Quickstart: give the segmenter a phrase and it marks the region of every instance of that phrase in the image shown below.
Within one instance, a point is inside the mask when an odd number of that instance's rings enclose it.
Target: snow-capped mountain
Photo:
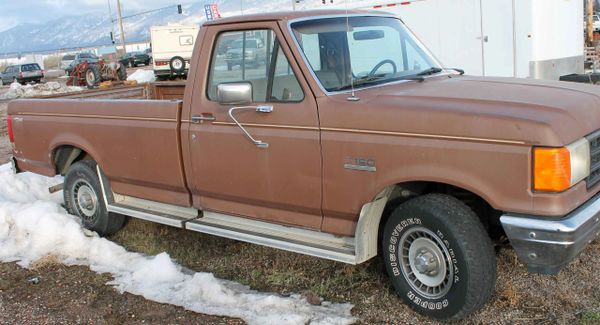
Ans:
[[[106,11],[78,16],[69,16],[39,24],[22,24],[0,33],[0,54],[39,51],[46,51],[105,45],[110,44],[110,33],[114,25],[115,41],[119,43],[119,31],[117,23],[112,24]],[[125,38],[127,42],[146,41],[150,39],[150,27],[164,25],[171,23],[180,23],[185,25],[200,24],[205,20],[204,2],[197,2],[190,4],[183,4],[183,14],[178,14],[176,7],[124,19]],[[240,14],[242,9],[244,14],[291,10],[293,5],[293,0],[206,0],[206,3],[217,3],[221,16],[226,17]],[[295,6],[297,10],[315,9],[324,7],[321,0],[297,0]],[[374,0],[347,0],[351,4],[372,2]],[[326,7],[333,7],[328,0]],[[124,12],[124,17],[133,13]]]

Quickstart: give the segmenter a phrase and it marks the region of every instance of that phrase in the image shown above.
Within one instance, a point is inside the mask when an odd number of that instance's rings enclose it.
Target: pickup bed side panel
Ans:
[[[131,100],[127,101],[73,100],[17,100],[9,104],[9,114],[13,116],[15,140],[15,156],[20,168],[50,176],[56,174],[53,154],[58,147],[68,145],[77,147],[88,153],[101,167],[110,181],[113,191],[117,193],[156,201],[186,206],[190,205],[189,195],[186,187],[181,161],[181,146],[179,138],[179,120],[181,112],[181,101],[153,101]]]

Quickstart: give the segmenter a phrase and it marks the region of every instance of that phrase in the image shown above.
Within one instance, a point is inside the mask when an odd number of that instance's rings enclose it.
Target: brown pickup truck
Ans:
[[[14,169],[48,175],[65,174],[64,197],[68,212],[80,217],[84,226],[105,236],[116,232],[131,217],[353,264],[362,263],[380,254],[398,295],[417,311],[438,319],[459,319],[480,308],[492,294],[497,273],[493,243],[508,238],[521,259],[533,272],[556,273],[576,257],[600,230],[600,88],[559,82],[473,77],[443,67],[397,18],[383,13],[328,11],[266,14],[223,19],[205,23],[198,36],[187,84],[147,93],[146,99],[113,100],[73,99],[16,100],[9,104],[9,133],[14,146]],[[227,54],[219,53],[220,43],[234,39],[243,47],[247,40],[261,40],[253,51],[239,50],[239,64],[229,69]],[[264,51],[264,59],[254,60],[257,50]]]

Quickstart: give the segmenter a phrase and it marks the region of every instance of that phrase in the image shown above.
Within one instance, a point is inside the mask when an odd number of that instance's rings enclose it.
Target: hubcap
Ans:
[[[74,184],[72,191],[72,198],[75,203],[77,211],[81,217],[87,220],[92,220],[97,210],[98,205],[98,201],[96,193],[88,182],[84,180],[80,180]]]
[[[407,231],[401,238],[399,244],[398,257],[402,264],[402,271],[403,275],[411,287],[416,291],[427,298],[434,299],[442,297],[451,289],[454,273],[449,252],[441,239],[431,231],[423,227],[416,227]]]

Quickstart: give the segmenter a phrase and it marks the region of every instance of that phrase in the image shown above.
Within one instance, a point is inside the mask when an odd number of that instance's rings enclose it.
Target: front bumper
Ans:
[[[556,274],[577,256],[590,243],[600,234],[600,193],[563,218],[550,220],[535,216],[514,214],[505,214],[500,219],[503,227],[520,260],[526,263],[530,272],[549,274]]]

